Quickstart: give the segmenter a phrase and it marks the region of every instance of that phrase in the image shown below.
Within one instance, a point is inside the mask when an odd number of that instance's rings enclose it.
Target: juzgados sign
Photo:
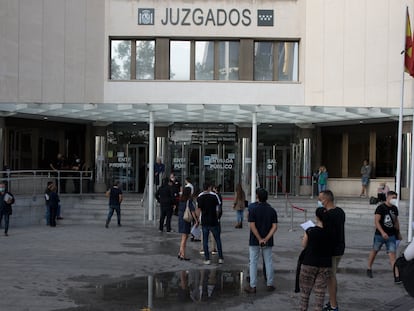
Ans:
[[[226,10],[227,9],[212,9],[204,10],[200,8],[166,8],[165,11],[160,14],[160,18],[156,13],[154,8],[138,8],[138,25],[154,25],[159,23],[165,26],[169,25],[178,26],[224,26],[228,25],[235,26],[242,26],[247,27],[251,26],[254,18],[257,17],[257,26],[274,26],[274,15],[273,10],[258,9],[255,16],[251,9],[238,9],[234,8]]]

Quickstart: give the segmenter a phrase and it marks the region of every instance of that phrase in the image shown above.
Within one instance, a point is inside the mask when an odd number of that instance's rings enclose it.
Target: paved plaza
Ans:
[[[216,254],[212,256],[212,264],[208,266],[203,265],[203,258],[200,254],[201,246],[199,242],[188,242],[187,255],[191,261],[181,261],[177,259],[180,237],[178,233],[160,233],[152,223],[118,226],[113,221],[107,230],[103,225],[74,224],[65,219],[60,221],[55,229],[42,225],[13,227],[13,218],[8,237],[0,236],[1,257],[0,310],[10,311],[85,310],[93,311],[116,310],[237,310],[298,310],[299,294],[293,292],[297,257],[300,252],[302,231],[297,223],[292,231],[290,220],[281,216],[273,250],[276,292],[266,292],[262,275],[260,270],[256,295],[248,295],[242,291],[246,283],[248,256],[248,230],[246,222],[243,229],[234,229],[231,215],[227,215],[222,224],[222,236],[224,255],[224,264],[218,266]],[[414,298],[409,297],[402,285],[395,285],[387,256],[384,251],[379,253],[373,267],[374,279],[368,279],[365,274],[368,254],[372,242],[373,227],[348,224],[346,228],[346,252],[341,262],[338,276],[339,286],[338,298],[340,310],[375,310],[379,311],[392,310],[406,311],[414,310]],[[173,228],[177,229],[177,217],[173,217]]]

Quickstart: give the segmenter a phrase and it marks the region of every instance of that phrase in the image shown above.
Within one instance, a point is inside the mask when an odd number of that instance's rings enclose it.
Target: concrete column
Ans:
[[[342,178],[347,178],[349,175],[349,166],[348,161],[349,163],[349,134],[347,133],[343,133],[342,136],[342,161],[341,174]]]
[[[149,174],[148,178],[149,182],[148,189],[148,220],[152,221],[153,219],[154,221],[154,167],[155,161],[154,159],[155,155],[154,122],[154,115],[153,111],[150,111],[149,114]]]
[[[105,192],[107,187],[105,183],[105,177],[106,169],[105,165],[106,153],[106,127],[94,127],[95,133],[95,177],[94,192]]]
[[[5,163],[5,154],[6,150],[5,137],[5,121],[3,117],[1,117],[0,120],[0,166],[1,164],[0,170],[3,170],[3,168],[5,165],[9,166],[9,163]]]
[[[257,164],[257,114],[256,112],[252,114],[252,159],[251,172],[252,170],[251,177],[251,198],[250,202],[255,202],[256,198],[255,191],[256,193],[256,184]]]

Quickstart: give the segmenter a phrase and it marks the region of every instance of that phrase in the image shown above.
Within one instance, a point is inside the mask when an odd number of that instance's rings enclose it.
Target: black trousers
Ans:
[[[51,227],[55,227],[56,225],[57,209],[58,209],[57,206],[50,206],[49,223]]]
[[[173,207],[171,206],[161,206],[160,209],[160,213],[159,230],[162,231],[163,231],[164,223],[165,217],[166,219],[166,228],[167,232],[171,231],[171,220],[173,212]]]

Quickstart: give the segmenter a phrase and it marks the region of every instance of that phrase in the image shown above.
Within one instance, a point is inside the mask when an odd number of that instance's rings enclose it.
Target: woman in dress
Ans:
[[[191,194],[191,188],[186,186],[183,190],[182,196],[180,198],[178,209],[178,230],[181,234],[181,238],[180,249],[178,255],[178,259],[183,260],[190,260],[185,256],[186,244],[187,240],[191,230],[191,222],[186,222],[183,218],[184,214],[187,204],[188,204],[196,226],[200,225],[199,224],[197,216],[196,218],[195,210]]]
[[[242,228],[243,221],[243,217],[245,206],[246,196],[244,191],[240,183],[238,183],[236,187],[236,190],[234,199],[233,208],[236,212],[236,218],[237,222],[235,226],[235,228]]]

